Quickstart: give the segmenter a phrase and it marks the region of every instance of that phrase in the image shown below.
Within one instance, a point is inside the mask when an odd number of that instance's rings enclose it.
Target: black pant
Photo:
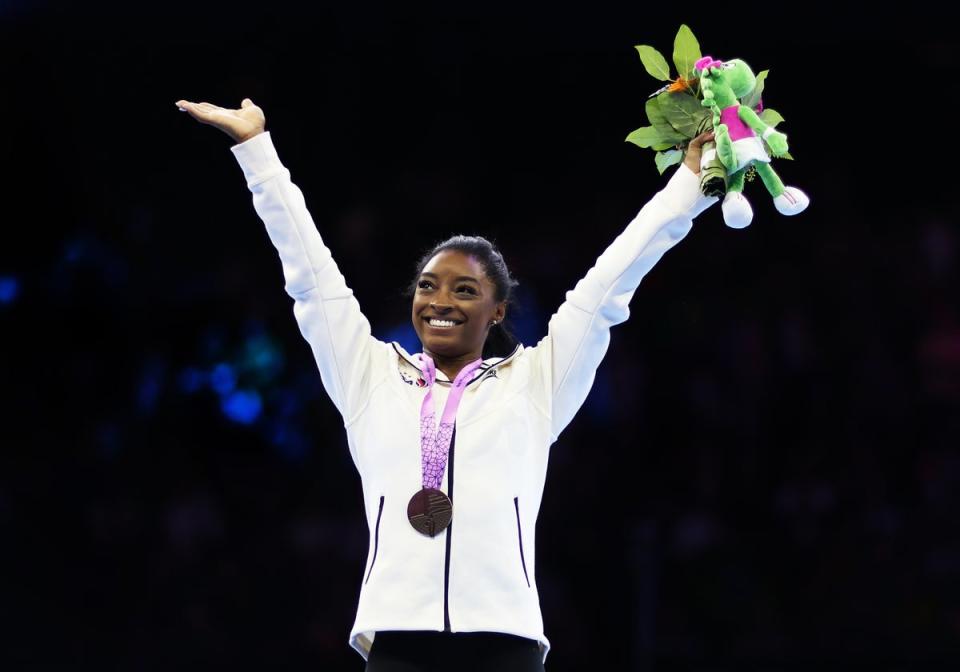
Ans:
[[[364,672],[545,672],[538,641],[505,633],[486,632],[386,631],[377,631]]]

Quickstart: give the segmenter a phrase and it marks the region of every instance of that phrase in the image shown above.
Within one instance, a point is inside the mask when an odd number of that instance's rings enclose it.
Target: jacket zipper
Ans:
[[[452,526],[453,522],[452,519],[446,530],[445,566],[444,571],[444,632],[451,632],[449,612],[449,585],[451,542]],[[454,451],[456,435],[456,426],[454,424],[448,456],[447,472],[448,476],[448,490],[447,495],[453,503]]]
[[[377,555],[378,547],[379,527],[384,505],[384,496],[381,494],[380,499],[379,508],[377,520],[375,528],[375,535],[374,540],[375,542],[374,553],[365,583],[366,584],[369,580]]]
[[[519,512],[518,497],[514,496],[514,501],[516,513],[520,556],[524,574],[528,587],[530,587],[530,584],[525,563],[523,549],[521,528]]]

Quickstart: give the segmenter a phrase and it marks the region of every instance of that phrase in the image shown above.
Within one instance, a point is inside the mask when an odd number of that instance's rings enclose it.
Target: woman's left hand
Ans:
[[[263,110],[248,98],[244,98],[239,109],[224,108],[207,102],[195,103],[184,100],[177,101],[178,108],[186,112],[195,119],[205,124],[213,126],[228,134],[237,143],[241,143],[265,131],[265,116]]]
[[[706,142],[714,140],[714,130],[709,130],[697,136],[690,141],[686,150],[684,158],[684,163],[695,175],[699,175],[702,150],[702,145]]]

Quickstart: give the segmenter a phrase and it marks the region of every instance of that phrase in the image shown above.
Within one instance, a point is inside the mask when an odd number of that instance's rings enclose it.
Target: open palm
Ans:
[[[225,108],[205,102],[196,103],[184,100],[177,101],[177,106],[202,123],[218,128],[233,138],[235,142],[240,143],[257,135],[265,130],[265,116],[263,110],[248,98],[244,98],[239,109]]]

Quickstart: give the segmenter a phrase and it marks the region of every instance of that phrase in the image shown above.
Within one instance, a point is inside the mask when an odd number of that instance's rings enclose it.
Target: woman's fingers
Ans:
[[[218,128],[232,137],[236,141],[241,142],[259,133],[264,131],[265,121],[263,111],[248,98],[243,98],[239,109],[225,108],[205,101],[197,103],[182,99],[176,102],[179,109],[185,111],[198,121]]]
[[[181,111],[185,111],[192,116],[196,117],[200,111],[195,103],[189,101],[181,100],[176,102],[176,104]]]
[[[703,143],[714,140],[715,139],[714,130],[709,130],[699,135],[692,139],[690,145],[695,148],[700,148]]]
[[[695,175],[699,174],[703,143],[716,139],[714,130],[710,130],[702,133],[690,140],[684,155],[684,163]]]
[[[208,118],[217,113],[221,113],[228,114],[232,112],[236,112],[239,110],[233,110],[207,102],[202,102],[196,103],[184,100],[181,100],[176,103],[179,109],[183,110],[207,117]],[[249,98],[245,98],[241,103],[241,109],[254,106],[254,104]]]
[[[190,108],[208,111],[213,110],[222,110],[222,107],[206,102],[201,102],[197,103],[185,100],[179,100],[176,104],[180,107],[186,109]]]
[[[202,119],[209,120],[222,115],[226,110],[222,107],[205,102],[202,102],[194,106],[199,115]]]
[[[178,101],[177,106],[189,114],[195,119],[203,123],[214,123],[215,121],[224,117],[227,110],[219,106],[206,102],[195,103],[188,101]]]
[[[180,108],[188,113],[192,117],[202,122],[206,122],[210,120],[211,116],[211,112],[208,110],[194,103],[187,102],[177,103]]]

